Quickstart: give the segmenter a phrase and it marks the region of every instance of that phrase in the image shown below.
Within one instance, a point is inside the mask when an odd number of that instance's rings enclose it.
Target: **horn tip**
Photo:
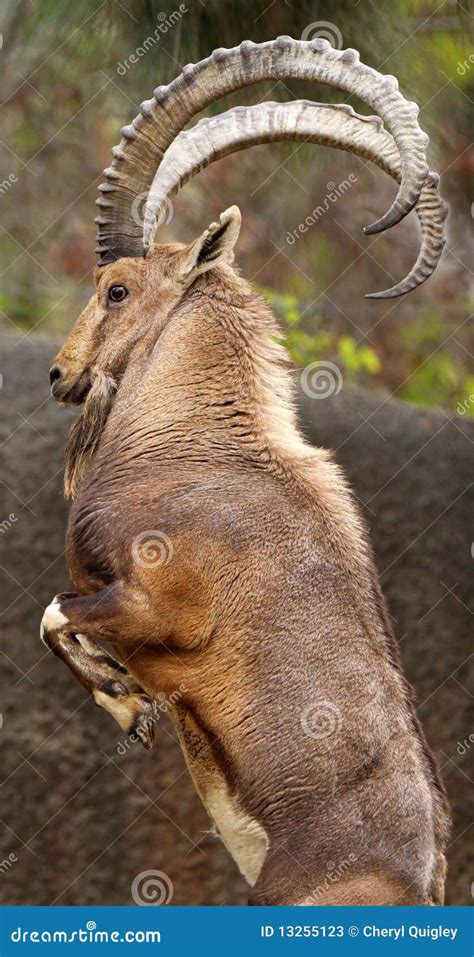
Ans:
[[[376,300],[380,300],[392,298],[396,297],[399,293],[392,294],[390,290],[378,292],[373,293],[365,294],[365,299]]]
[[[383,231],[397,224],[410,210],[412,206],[408,208],[399,210],[393,208],[389,209],[385,215],[371,224],[362,228],[365,234],[366,235],[372,235]]]
[[[402,281],[394,286],[388,289],[373,293],[365,294],[365,298],[376,300],[386,300],[400,297],[408,293],[417,288],[421,281],[413,281],[409,276],[407,279]],[[424,279],[421,280],[423,283]],[[423,278],[428,278],[427,276]]]

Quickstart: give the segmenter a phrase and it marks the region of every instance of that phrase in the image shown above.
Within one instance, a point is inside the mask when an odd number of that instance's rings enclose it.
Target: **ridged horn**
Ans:
[[[417,260],[407,276],[392,287],[386,290],[370,294],[366,294],[366,298],[375,299],[389,299],[404,295],[408,293],[427,280],[435,270],[443,251],[446,242],[444,224],[449,211],[448,205],[443,201],[438,192],[439,180],[438,174],[431,172],[423,185],[420,196],[415,208],[420,223],[422,240]]]
[[[165,155],[152,184],[145,212],[144,239],[146,246],[152,242],[157,213],[169,197],[175,195],[182,186],[197,173],[215,161],[234,152],[263,143],[286,140],[309,142],[336,147],[370,160],[397,181],[401,181],[401,166],[398,148],[391,134],[386,131],[379,116],[360,116],[348,105],[321,104],[308,101],[294,101],[289,103],[268,102],[249,107],[237,107],[215,117],[203,119],[192,128],[179,134]],[[435,269],[445,244],[444,227],[448,208],[438,193],[439,176],[431,172],[422,188],[420,197],[415,207],[421,226],[421,243],[419,255],[413,268],[404,280],[388,290],[368,295],[367,298],[390,298],[407,293],[426,280]]]
[[[360,62],[357,50],[335,50],[326,39],[318,38],[306,42],[288,37],[259,44],[247,41],[232,49],[218,49],[208,58],[195,65],[188,65],[172,83],[157,89],[152,99],[141,105],[139,114],[130,126],[123,128],[121,145],[114,148],[112,165],[105,172],[106,182],[99,187],[101,195],[97,202],[100,207],[98,245],[101,266],[122,256],[143,256],[142,228],[136,204],[148,194],[156,169],[168,147],[195,115],[218,99],[234,91],[261,81],[290,79],[307,80],[340,88],[358,97],[381,117],[397,143],[401,160],[401,182],[397,196],[386,214],[365,230],[371,233],[385,229],[399,221],[415,205],[429,171],[425,154],[428,138],[418,125],[416,104],[408,102],[399,91],[396,78],[381,74]]]

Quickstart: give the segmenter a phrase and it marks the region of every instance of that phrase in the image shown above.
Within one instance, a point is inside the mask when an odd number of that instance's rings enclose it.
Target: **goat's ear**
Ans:
[[[207,229],[189,246],[182,252],[181,271],[182,280],[187,284],[191,283],[197,276],[226,261],[231,261],[234,247],[239,235],[241,219],[240,209],[236,206],[231,206],[220,215],[218,222],[211,223]]]

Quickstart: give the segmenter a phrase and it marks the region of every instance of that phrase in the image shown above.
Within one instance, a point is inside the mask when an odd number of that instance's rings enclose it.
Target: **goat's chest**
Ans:
[[[74,503],[69,517],[67,536],[67,560],[71,580],[79,592],[109,584],[115,576],[114,550],[116,546],[114,542],[114,532],[117,528],[117,517],[112,504],[96,502],[88,496],[80,496]]]

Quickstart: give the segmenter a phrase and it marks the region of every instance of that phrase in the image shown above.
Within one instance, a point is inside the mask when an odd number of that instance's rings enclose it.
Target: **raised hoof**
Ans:
[[[60,632],[64,630],[68,622],[67,617],[62,614],[60,610],[60,602],[56,600],[57,596],[45,610],[41,623],[40,630],[40,636],[43,643],[53,651],[60,637]]]
[[[107,711],[113,716],[120,726],[129,736],[136,735],[146,749],[150,750],[154,747],[155,737],[154,729],[155,721],[153,700],[144,693],[131,693],[120,679],[108,679],[101,684],[100,688],[93,692],[93,696],[97,705]]]
[[[134,724],[130,729],[129,734],[135,734],[140,740],[145,749],[149,751],[153,749],[155,742],[155,721],[153,703],[149,697],[143,693],[132,697],[141,699],[141,704],[142,710]]]

